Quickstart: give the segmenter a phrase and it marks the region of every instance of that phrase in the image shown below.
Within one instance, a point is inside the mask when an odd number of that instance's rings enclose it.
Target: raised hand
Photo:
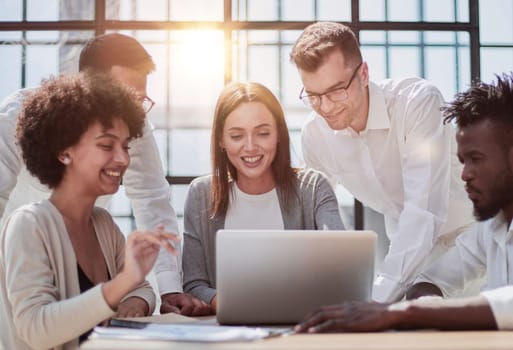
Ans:
[[[155,262],[161,246],[172,254],[178,253],[170,242],[179,242],[179,236],[168,232],[164,232],[162,225],[159,225],[154,231],[135,231],[128,236],[125,248],[125,257],[123,270],[111,280],[105,283],[102,288],[105,299],[111,308],[116,309],[123,298],[143,281],[152,268]]]
[[[142,282],[153,266],[158,255],[160,247],[164,247],[169,253],[176,255],[177,251],[169,241],[178,242],[180,236],[163,231],[163,226],[159,225],[154,231],[135,231],[128,236],[125,251],[125,257],[124,272],[128,273],[136,280],[136,284]]]

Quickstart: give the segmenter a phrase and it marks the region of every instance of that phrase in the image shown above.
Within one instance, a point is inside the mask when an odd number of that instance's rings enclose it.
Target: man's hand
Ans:
[[[129,317],[142,317],[147,316],[149,311],[149,307],[146,301],[138,297],[129,297],[118,305],[116,317],[122,318]]]
[[[161,296],[162,301],[160,309],[161,314],[173,312],[179,314],[186,316],[202,316],[209,315],[213,313],[211,309],[210,305],[201,300],[196,298],[190,294],[182,293],[169,293]]]
[[[304,321],[297,325],[294,329],[298,332],[318,333],[323,332],[353,332],[380,331],[394,327],[399,320],[400,315],[402,311],[398,308],[390,308],[388,304],[374,303],[347,302],[341,304],[325,306],[309,314]]]

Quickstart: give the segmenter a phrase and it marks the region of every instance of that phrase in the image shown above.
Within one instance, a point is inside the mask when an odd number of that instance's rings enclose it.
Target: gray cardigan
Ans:
[[[217,231],[224,228],[225,217],[217,216],[211,220],[210,216],[212,203],[210,195],[212,176],[205,176],[195,179],[190,185],[185,203],[183,262],[183,276],[184,291],[209,303],[216,294],[216,262],[215,239]],[[311,169],[307,169],[297,172],[296,203],[288,208],[283,208],[283,194],[278,186],[277,192],[285,229],[301,229],[308,230],[323,229],[338,230],[344,228],[341,219],[336,198],[332,188],[322,173]]]

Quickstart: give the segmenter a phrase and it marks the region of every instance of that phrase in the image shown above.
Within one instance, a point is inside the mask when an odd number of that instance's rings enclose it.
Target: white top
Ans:
[[[123,178],[123,182],[127,196],[130,200],[138,229],[151,229],[162,223],[167,231],[179,233],[176,215],[174,210],[170,203],[170,188],[164,174],[151,123],[146,119],[142,137],[132,141],[129,153],[132,160]],[[40,183],[38,179],[29,174],[23,163],[20,147],[15,143],[15,133],[17,116],[21,109],[24,97],[32,89],[23,89],[12,94],[0,103],[0,179],[0,216],[3,220],[13,211],[24,204],[48,198],[51,192],[48,188]],[[182,292],[181,258],[162,251],[155,266],[155,270],[160,292]],[[97,204],[106,207],[109,199],[104,195]]]
[[[437,285],[447,297],[457,296],[469,283],[486,275],[486,292],[482,293],[490,303],[497,322],[500,329],[513,329],[513,267],[513,223],[508,223],[500,212],[497,216],[486,221],[480,222],[473,225],[456,239],[455,246],[434,262],[420,275],[416,282],[426,281]]]
[[[386,232],[391,243],[374,284],[373,299],[381,302],[397,300],[402,296],[429,257],[435,243],[440,246],[451,243],[455,236],[449,234],[458,228],[473,221],[472,206],[465,193],[463,183],[460,179],[461,167],[456,156],[455,129],[450,125],[443,125],[440,109],[443,103],[442,95],[434,86],[419,78],[388,80],[378,83],[369,82],[369,111],[366,129],[359,133],[349,128],[338,131],[333,131],[321,117],[313,113],[302,130],[302,147],[306,165],[324,172],[333,185],[338,182],[364,204],[385,215]]]
[[[244,229],[249,227],[253,229],[284,229],[284,225],[277,193],[275,188],[266,193],[255,195],[248,194],[240,190],[234,181],[231,194],[232,196],[227,211],[225,222],[225,229]]]

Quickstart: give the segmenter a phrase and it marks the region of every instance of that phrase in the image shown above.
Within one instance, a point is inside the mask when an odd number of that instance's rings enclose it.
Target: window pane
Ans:
[[[424,39],[425,43],[430,44],[446,45],[446,44],[450,45],[454,45],[455,44],[456,34],[458,33],[452,32],[423,32],[424,35]]]
[[[290,51],[292,46],[283,46],[282,49],[282,74],[280,87],[280,100],[283,106],[293,108],[304,107],[303,102],[299,98],[299,93],[302,87],[302,83],[297,69],[295,65],[289,61],[289,57]]]
[[[287,21],[291,21],[310,20],[315,18],[315,5],[312,0],[282,0],[281,10],[282,14],[281,19]]]
[[[290,62],[289,56],[292,45],[299,35],[301,31],[239,31],[234,33],[233,38],[233,54],[232,63],[234,68],[233,79],[244,81],[255,81],[264,84],[276,94],[287,114],[290,119],[290,109],[304,108],[303,103],[297,98],[302,85],[295,65]],[[301,120],[298,125],[302,124],[304,120]]]
[[[223,35],[222,31],[176,31],[170,33],[170,44],[167,52],[169,57],[169,78],[170,113],[168,117],[173,126],[197,126],[201,125],[209,127],[211,122],[211,113],[217,99],[217,95],[224,84],[224,58]],[[164,67],[165,63],[159,61],[158,65]]]
[[[0,76],[2,76],[2,82],[0,85],[0,101],[13,92],[21,88],[22,50],[21,45],[0,45]]]
[[[279,88],[279,83],[278,51],[278,47],[268,46],[251,46],[248,50],[248,60],[249,74],[246,80],[260,82],[265,85],[275,93]]]
[[[429,0],[425,1],[421,1],[424,7],[424,21],[441,22],[451,22],[455,21],[455,12],[454,5],[453,1],[441,0]]]
[[[350,0],[281,0],[281,20],[290,21],[330,20],[337,21],[350,21],[351,15]]]
[[[512,16],[513,12],[513,1],[507,0],[487,0],[485,1],[480,1],[479,11],[480,27],[480,39],[483,44],[513,44],[513,20]]]
[[[382,80],[388,77],[387,71],[389,70],[386,56],[386,51],[384,47],[372,47],[362,46],[362,51],[363,59],[368,63],[369,71],[369,76],[371,80],[377,81]]]
[[[47,0],[43,1],[35,0],[27,0],[27,19],[30,21],[55,21],[59,19],[59,7],[58,0]],[[66,6],[66,2],[64,2],[63,7],[63,14],[70,15],[73,13],[77,13],[81,7],[78,3],[77,6],[72,6],[76,9],[73,11],[71,6]],[[62,19],[66,19],[64,15]]]
[[[232,14],[233,20],[244,21],[269,21],[278,20],[279,15],[276,0],[232,0]]]
[[[0,7],[3,11],[0,11],[0,21],[22,21],[22,0],[0,0]]]
[[[29,43],[33,44],[37,42],[54,42],[58,40],[59,36],[59,31],[32,31],[26,33],[26,38],[28,42]]]
[[[184,212],[184,204],[186,195],[189,185],[172,185],[171,188],[171,195],[173,203],[177,206],[174,207],[177,215],[179,216],[183,216]]]
[[[468,32],[459,32],[457,33],[458,37],[458,40],[460,44],[469,45],[470,41],[470,36]]]
[[[167,15],[169,11],[167,4],[169,0],[151,0],[151,2],[139,0],[118,0],[114,1],[109,1],[106,16],[109,19],[118,20],[159,20],[161,21],[169,19]]]
[[[388,21],[419,21],[419,5],[418,0],[388,0]]]
[[[183,225],[184,205],[185,199],[189,185],[171,185],[171,201],[176,214],[177,213],[179,230],[183,233]]]
[[[343,21],[350,22],[351,18],[351,0],[318,0],[318,16],[317,20],[330,21]]]
[[[127,237],[130,233],[134,231],[135,229],[134,219],[130,217],[116,216],[114,216],[114,221],[119,228],[122,233]]]
[[[222,21],[224,15],[223,0],[171,0],[170,9],[170,14],[171,20],[184,21],[188,20],[195,21]],[[145,0],[144,3],[149,3]]]
[[[391,44],[404,44],[417,45],[419,42],[420,34],[419,32],[409,31],[392,31],[388,32],[388,39]]]
[[[154,129],[153,135],[154,135],[157,145],[164,173],[167,174],[167,169],[169,169],[168,156],[170,149],[170,144],[169,131],[166,129]]]
[[[457,3],[457,18],[456,18],[458,22],[469,22],[469,13],[468,0],[458,0]]]
[[[442,93],[446,101],[447,100],[451,100],[456,92],[456,70],[455,51],[454,49],[439,47],[435,47],[431,48],[426,48],[425,53],[425,59],[426,65],[425,70],[426,74],[425,78],[434,84]]]
[[[22,32],[20,31],[0,31],[0,41],[18,41],[22,39]],[[4,45],[7,43],[0,43],[0,45]]]
[[[389,50],[390,68],[390,77],[411,76],[420,76],[420,53],[418,48],[397,47],[393,47]]]
[[[365,21],[385,21],[385,5],[384,0],[360,0],[360,5],[359,12],[360,20]]]
[[[176,128],[170,131],[171,146],[170,165],[169,174],[176,176],[199,175],[207,174],[211,172],[210,157],[210,128],[200,129],[182,129]],[[210,120],[212,120],[214,109],[212,108],[209,112]]]
[[[299,37],[302,32],[303,31],[297,30],[291,30],[289,31],[282,31],[281,34],[282,40],[286,43],[290,43],[292,46],[295,42]]]
[[[495,74],[508,73],[512,71],[513,53],[513,48],[481,48],[481,79],[486,82],[491,82],[492,80],[496,80]]]
[[[131,208],[130,203],[126,195],[124,186],[122,184],[118,190],[111,198],[109,204],[109,211],[114,215],[131,215]]]
[[[20,41],[5,41],[0,47],[0,73],[3,78],[0,88],[0,97],[4,97],[15,90],[24,87],[29,87],[38,86],[43,78],[47,78],[51,75],[56,75],[60,73],[77,71],[79,53],[85,41],[92,36],[92,32],[68,32],[64,31],[60,32],[52,31],[28,31],[26,35],[25,45]],[[13,36],[20,36],[20,32],[12,32]],[[26,64],[22,66],[23,60],[24,56]],[[22,81],[22,75],[25,75],[25,81]],[[22,50],[26,51],[22,55]]]
[[[361,45],[370,44],[383,44],[386,40],[386,32],[384,31],[361,31],[360,33],[359,40]]]
[[[86,0],[76,0],[72,1],[56,0],[47,0],[43,1],[37,0],[27,0],[27,19],[35,21],[46,21],[69,20],[92,20],[94,17],[94,1]]]
[[[302,158],[301,145],[301,128],[292,128],[288,120],[287,121],[287,125],[289,129],[290,145],[291,163],[293,167],[304,167]]]
[[[470,51],[468,47],[462,47],[457,50],[458,56],[458,75],[456,91],[461,91],[466,89],[470,86],[471,82],[470,65]]]
[[[58,47],[50,46],[30,45],[32,46],[27,47],[26,55],[27,65],[27,86],[38,86],[43,78],[47,78],[51,75],[56,75],[58,72],[58,66],[59,52]],[[40,58],[44,57],[44,59]]]

